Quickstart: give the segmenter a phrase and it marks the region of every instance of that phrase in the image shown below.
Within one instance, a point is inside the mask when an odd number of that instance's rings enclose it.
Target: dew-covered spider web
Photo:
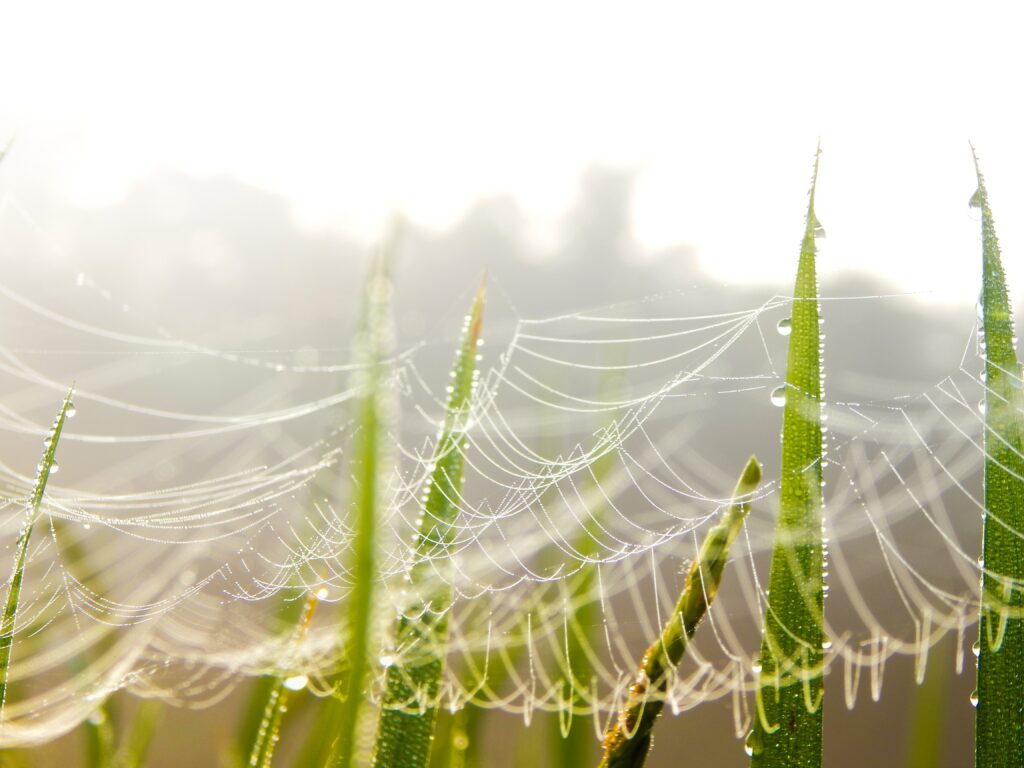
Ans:
[[[232,327],[177,333],[175,316],[156,317],[58,257],[42,279],[0,283],[1,538],[10,561],[48,425],[72,380],[77,414],[67,425],[33,536],[17,622],[1,736],[5,746],[48,740],[86,718],[107,695],[119,688],[196,707],[216,703],[247,676],[275,672],[324,696],[342,684],[346,598],[352,587],[351,445],[361,381],[345,337],[334,346],[266,347],[244,316]],[[719,516],[746,458],[755,451],[766,471],[717,599],[665,694],[674,713],[717,699],[732,700],[738,735],[749,727],[778,489],[779,444],[790,298],[770,291],[679,288],[561,316],[525,316],[497,274],[485,316],[479,383],[465,439],[466,475],[452,546],[434,556],[453,593],[441,706],[457,708],[470,703],[531,716],[538,711],[562,711],[565,721],[590,715],[599,733],[626,697],[640,655],[670,613],[703,533]],[[974,319],[953,315],[921,324],[913,296],[843,291],[827,285],[821,305],[826,341],[826,529],[828,552],[826,688],[832,702],[881,696],[887,659],[909,654],[923,676],[929,649],[946,634],[955,635],[960,669],[970,657],[978,608],[984,387]],[[396,615],[414,601],[405,578],[430,473],[462,311],[477,276],[452,278],[447,312],[395,348],[386,385],[397,411],[387,436],[392,459],[381,520],[376,599],[380,671],[402,659],[388,639]],[[10,198],[2,212],[5,264],[55,247]],[[292,642],[298,608],[311,590],[321,602],[301,645]]]

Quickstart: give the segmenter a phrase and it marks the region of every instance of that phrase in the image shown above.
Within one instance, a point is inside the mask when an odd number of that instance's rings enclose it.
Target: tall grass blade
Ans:
[[[253,744],[248,763],[249,768],[270,768],[275,748],[278,742],[282,719],[287,709],[290,690],[305,688],[306,680],[303,676],[293,677],[295,669],[284,669],[281,674],[275,677],[268,694],[260,724]],[[298,648],[312,620],[319,598],[317,593],[309,592],[304,602],[302,616],[293,636],[291,645],[292,649]]]
[[[600,610],[596,587],[597,565],[587,564],[569,580],[567,588],[569,598],[575,606],[569,618],[566,645],[566,664],[568,683],[563,683],[569,709],[566,723],[560,713],[557,718],[553,752],[557,764],[566,768],[579,768],[592,765],[597,746],[593,726],[573,713],[585,708],[595,672],[590,657],[594,628],[600,625]],[[616,452],[609,451],[597,459],[591,467],[593,482],[588,501],[589,518],[574,543],[576,551],[587,556],[595,556],[600,534],[600,527],[606,512],[601,486],[615,464]]]
[[[67,418],[74,413],[72,401],[74,386],[66,395],[44,444],[43,456],[38,466],[35,482],[27,512],[16,541],[14,562],[0,627],[0,723],[3,719],[7,692],[13,641],[20,596],[24,578],[31,532],[39,513],[48,479],[54,468],[57,446]]]
[[[982,328],[985,360],[984,505],[982,604],[980,613],[976,727],[976,764],[979,768],[1018,765],[1024,752],[1024,566],[1024,460],[1022,453],[1024,421],[1021,410],[1021,371],[1015,351],[1012,316],[998,242],[984,182],[975,153],[978,188],[970,203],[981,209],[982,249]]]
[[[374,590],[378,580],[377,568],[378,526],[387,477],[388,459],[385,446],[393,409],[388,393],[387,377],[390,369],[387,359],[393,343],[390,315],[391,287],[388,256],[386,252],[379,258],[368,287],[366,305],[357,334],[358,356],[364,367],[359,388],[366,392],[358,404],[358,424],[353,452],[352,473],[355,479],[353,504],[356,514],[353,560],[350,565],[353,585],[346,607],[346,635],[345,658],[348,664],[346,690],[330,737],[335,741],[331,764],[337,768],[346,768],[353,764],[364,694],[372,665],[370,660],[374,626],[373,613]]]
[[[83,725],[83,732],[85,739],[86,764],[87,768],[109,768],[115,752],[115,726],[106,702],[88,717]]]
[[[110,768],[141,768],[144,764],[151,742],[162,713],[162,703],[157,700],[144,700],[140,705],[136,713],[132,724],[113,760]]]
[[[445,418],[436,450],[419,532],[415,544],[414,562],[408,573],[410,590],[422,590],[420,602],[402,615],[397,622],[394,658],[386,673],[386,685],[373,756],[373,765],[380,767],[424,768],[428,761],[448,630],[448,611],[451,599],[451,589],[443,578],[437,579],[433,569],[444,569],[458,511],[464,471],[463,447],[477,378],[475,361],[481,332],[485,291],[482,283],[473,303],[452,373]]]
[[[755,768],[815,768],[821,765],[823,685],[824,599],[822,513],[822,471],[820,314],[816,270],[816,238],[824,234],[813,209],[821,147],[816,155],[794,292],[783,415],[780,504],[769,576],[769,588],[760,660],[761,670],[753,729],[745,745]]]
[[[638,768],[644,764],[651,745],[653,727],[664,705],[660,697],[666,692],[671,670],[681,662],[689,642],[717,593],[732,544],[738,534],[749,511],[749,499],[760,483],[762,469],[753,455],[745,467],[733,492],[733,502],[720,520],[707,534],[687,576],[684,588],[674,612],[664,627],[660,636],[646,651],[636,680],[631,687],[629,699],[617,722],[604,739],[604,753],[600,768]],[[652,698],[652,690],[659,694]]]
[[[942,764],[944,725],[949,697],[949,670],[952,665],[946,654],[939,654],[940,650],[949,651],[948,643],[942,642],[930,650],[924,678],[914,693],[910,709],[911,718],[904,764],[905,768],[933,768]]]

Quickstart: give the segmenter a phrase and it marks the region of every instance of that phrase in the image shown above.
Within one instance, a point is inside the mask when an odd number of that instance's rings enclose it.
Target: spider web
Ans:
[[[287,674],[321,695],[334,690],[344,669],[345,604],[352,585],[349,444],[356,428],[350,406],[363,392],[347,349],[222,349],[210,339],[183,339],[125,306],[87,275],[62,268],[39,289],[25,291],[0,283],[0,425],[7,443],[0,465],[0,525],[8,552],[26,515],[39,443],[69,381],[77,381],[77,415],[67,426],[57,454],[65,469],[50,482],[29,552],[0,737],[6,746],[44,741],[73,727],[118,688],[195,707],[216,703],[248,674]],[[476,705],[531,715],[538,710],[592,718],[599,734],[624,701],[641,654],[673,609],[687,564],[720,514],[746,457],[755,449],[767,472],[717,598],[665,694],[674,713],[723,696],[732,699],[738,736],[749,726],[778,490],[779,387],[783,382],[790,299],[782,295],[716,297],[708,312],[697,294],[671,291],[634,302],[548,318],[522,318],[507,301],[489,306],[477,393],[465,439],[466,478],[451,546],[437,553],[435,576],[453,591],[442,706]],[[929,649],[948,632],[956,635],[960,670],[978,612],[984,383],[975,327],[967,323],[947,344],[963,351],[946,372],[923,384],[869,381],[827,367],[825,531],[828,543],[827,668],[830,695],[852,707],[861,695],[880,697],[887,659],[910,654],[923,676]],[[380,526],[377,616],[381,669],[402,659],[388,644],[388,628],[416,599],[405,579],[435,457],[457,317],[439,320],[440,335],[406,345],[392,357],[387,385],[400,413],[387,437],[393,459]],[[909,297],[867,295],[824,298],[821,315],[840,328]],[[19,242],[48,246],[29,215],[8,197],[2,215]],[[312,590],[322,603],[300,646],[293,643],[295,610]]]

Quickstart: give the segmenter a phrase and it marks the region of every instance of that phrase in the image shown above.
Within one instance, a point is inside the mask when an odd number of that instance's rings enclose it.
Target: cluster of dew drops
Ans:
[[[72,418],[76,415],[77,410],[73,402],[69,401],[66,408],[54,418],[49,431],[43,441],[43,446],[44,456],[48,454],[52,448],[62,417],[68,418]],[[36,482],[38,483],[46,467],[45,457],[36,467]],[[53,474],[59,472],[59,465],[55,460],[49,465],[48,474]]]

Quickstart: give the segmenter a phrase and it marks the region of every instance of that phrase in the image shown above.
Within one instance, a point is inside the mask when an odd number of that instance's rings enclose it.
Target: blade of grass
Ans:
[[[436,704],[443,667],[443,651],[447,640],[451,587],[431,577],[434,568],[443,568],[454,531],[464,473],[463,447],[477,378],[475,361],[481,331],[485,292],[482,283],[473,303],[453,369],[444,423],[434,457],[434,466],[423,510],[421,526],[415,542],[414,562],[408,573],[409,589],[423,591],[423,602],[404,613],[397,622],[394,659],[386,673],[386,687],[373,755],[373,766],[382,767],[422,768],[427,765],[436,713]]]
[[[287,708],[289,694],[294,684],[294,668],[282,670],[281,674],[275,677],[268,693],[261,721],[250,754],[248,764],[249,768],[270,768],[275,748],[277,744],[282,720]],[[305,599],[301,618],[296,628],[291,644],[293,650],[298,648],[312,620],[320,595],[310,590]],[[305,679],[300,676],[301,687],[305,686]]]
[[[754,726],[745,745],[755,768],[815,768],[821,765],[823,682],[821,668],[825,641],[823,623],[824,598],[822,508],[821,360],[815,238],[824,235],[815,214],[814,203],[821,147],[816,154],[794,292],[783,414],[780,504],[770,569],[768,594],[760,661],[761,669]]]
[[[949,690],[949,670],[952,665],[949,656],[949,643],[944,640],[930,649],[924,678],[915,690],[910,710],[911,719],[904,762],[905,768],[933,768],[942,764],[944,728]]]
[[[355,537],[353,545],[354,559],[351,565],[353,587],[347,603],[345,659],[348,665],[346,691],[331,736],[335,743],[331,763],[336,768],[348,768],[354,761],[358,729],[367,681],[372,667],[370,657],[373,626],[373,598],[377,580],[377,531],[387,475],[386,436],[392,417],[386,378],[390,369],[386,358],[392,347],[389,260],[386,253],[379,258],[369,286],[366,307],[358,334],[365,379],[361,387],[366,393],[358,405],[358,430],[355,436],[353,471],[356,518]]]
[[[588,562],[569,581],[568,592],[574,606],[569,620],[566,644],[566,669],[568,681],[562,684],[570,688],[567,699],[570,708],[568,722],[564,723],[561,715],[557,716],[553,753],[557,764],[566,768],[579,768],[592,765],[597,743],[592,726],[575,713],[587,706],[586,691],[590,690],[595,671],[591,662],[589,650],[594,646],[591,635],[601,621],[596,586],[597,564]],[[617,455],[615,451],[609,450],[594,462],[591,468],[592,484],[587,506],[589,515],[575,542],[576,551],[590,558],[597,555],[597,543],[600,539],[602,521],[607,511],[602,484],[612,470]],[[603,398],[611,400],[613,395],[612,390],[622,388],[616,377],[609,377],[603,384]]]
[[[1021,413],[1021,372],[1015,351],[1013,320],[997,236],[982,174],[974,153],[978,187],[970,203],[981,209],[982,249],[982,326],[985,363],[984,499],[982,603],[980,612],[976,726],[976,764],[979,768],[1018,765],[1024,750],[1024,587],[1024,458],[1022,454],[1024,422]]]
[[[85,720],[83,732],[85,739],[86,764],[87,768],[107,768],[110,764],[115,752],[115,728],[106,703],[99,707]]]
[[[732,544],[738,534],[749,511],[749,499],[760,483],[762,469],[753,455],[745,467],[733,492],[733,501],[718,523],[709,530],[688,573],[683,591],[672,615],[664,627],[660,636],[646,651],[636,680],[631,687],[629,698],[615,725],[606,735],[603,743],[604,753],[600,768],[639,768],[644,764],[651,745],[653,727],[664,706],[662,698],[667,689],[671,670],[680,663],[697,627],[716,596]]]
[[[158,723],[162,713],[162,702],[155,700],[145,700],[140,704],[130,728],[116,754],[112,763],[112,768],[139,768],[143,765]]]
[[[40,510],[48,479],[55,466],[56,451],[66,419],[74,413],[72,401],[74,389],[72,385],[62,404],[44,444],[43,456],[38,466],[35,482],[28,509],[15,544],[15,557],[0,628],[0,722],[4,717],[13,641],[20,596],[25,574],[30,536]]]
[[[342,682],[334,695],[322,701],[313,731],[304,744],[298,764],[305,766],[350,766],[354,761],[367,684],[373,664],[370,659],[374,628],[373,599],[378,577],[377,570],[378,530],[381,505],[389,462],[384,440],[392,425],[394,409],[386,380],[390,373],[388,358],[394,345],[391,317],[391,267],[397,234],[392,234],[392,240],[375,258],[367,278],[365,296],[357,321],[354,359],[359,365],[352,382],[353,388],[362,393],[355,403],[355,425],[349,472],[352,478],[350,505],[354,513],[352,559],[346,566],[351,573],[352,589],[345,604],[343,634],[344,653],[335,677]]]

